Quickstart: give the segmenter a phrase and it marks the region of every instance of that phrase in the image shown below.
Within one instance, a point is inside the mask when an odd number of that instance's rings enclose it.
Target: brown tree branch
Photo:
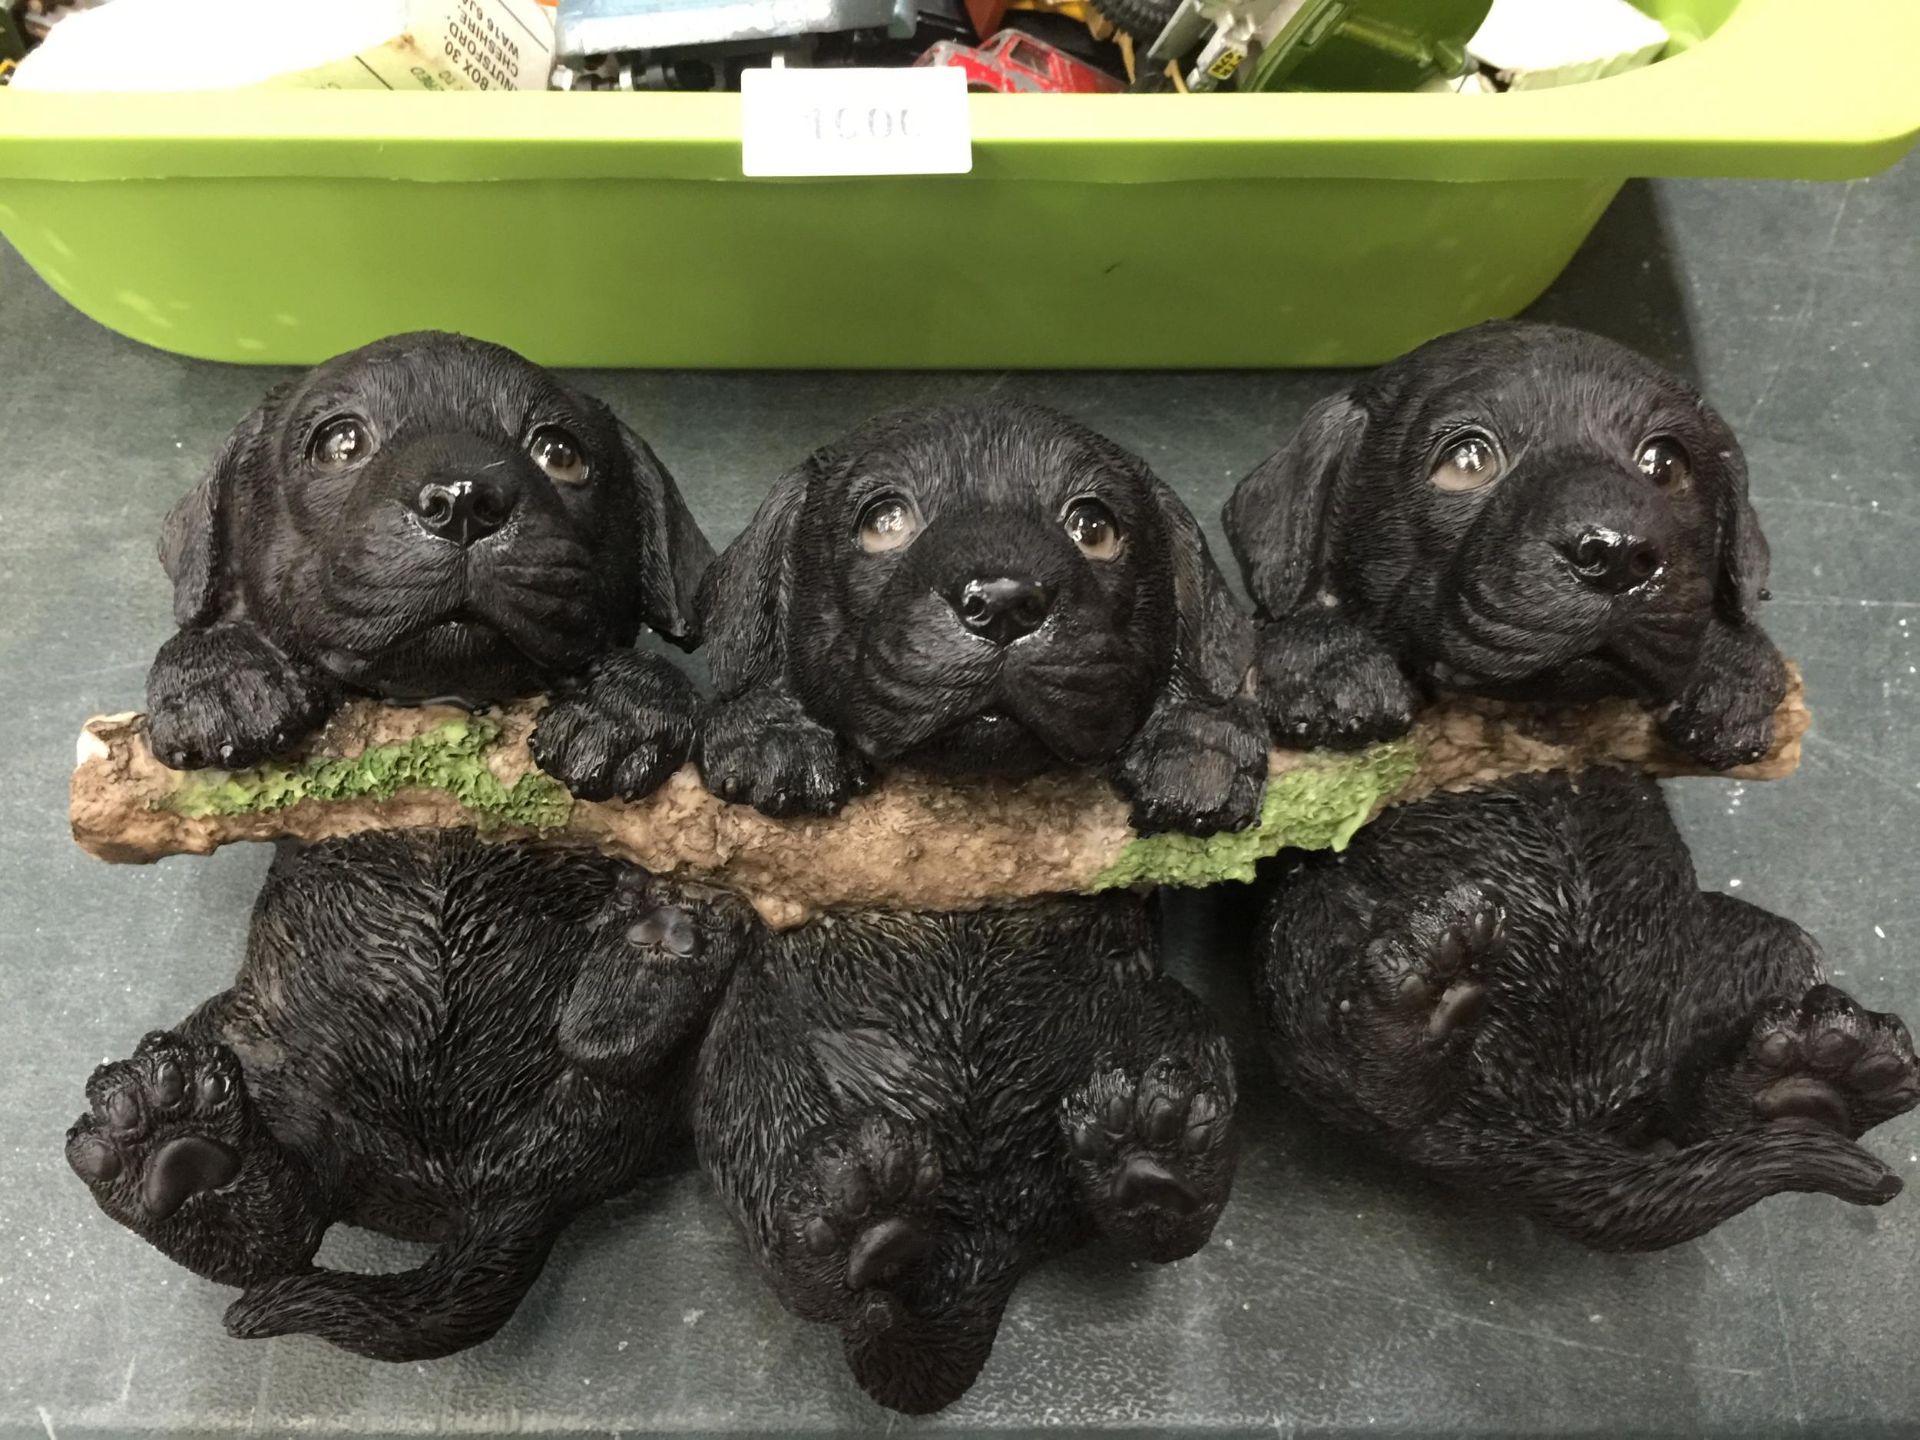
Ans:
[[[1203,884],[1250,877],[1254,861],[1286,846],[1338,846],[1379,809],[1442,790],[1479,788],[1512,774],[1613,762],[1664,776],[1708,773],[1661,741],[1649,711],[1615,700],[1556,713],[1491,701],[1452,699],[1425,710],[1410,737],[1354,756],[1274,751],[1263,818],[1252,830],[1206,840],[1134,834],[1125,803],[1104,779],[1089,773],[1050,775],[1022,782],[954,782],[902,771],[831,818],[781,821],[717,800],[687,766],[654,795],[637,803],[576,801],[534,767],[526,748],[538,701],[479,716],[443,707],[393,708],[360,701],[346,707],[298,760],[240,773],[171,771],[153,759],[139,714],[94,718],[83,731],[70,797],[74,839],[91,854],[114,862],[145,862],[244,840],[321,839],[373,828],[467,825],[496,836],[588,845],[664,874],[713,883],[743,893],[774,926],[793,925],[822,909],[853,907],[962,908],[1042,894],[1145,884]],[[1727,775],[1744,779],[1780,778],[1796,768],[1808,716],[1797,669],[1776,717],[1774,752]]]

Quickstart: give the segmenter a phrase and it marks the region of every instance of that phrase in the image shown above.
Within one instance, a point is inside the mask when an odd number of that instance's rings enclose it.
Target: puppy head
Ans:
[[[631,642],[643,620],[682,644],[696,640],[692,596],[711,553],[659,461],[604,406],[503,347],[451,335],[425,333],[392,337],[336,358],[278,389],[237,429],[207,480],[168,516],[161,556],[176,584],[176,618],[186,626],[245,616],[291,652],[320,664],[350,684],[394,699],[450,694],[483,701],[536,691],[579,669],[607,647]]]
[[[1191,517],[1139,460],[1061,415],[1021,404],[983,404],[884,417],[815,455],[784,479],[749,528],[714,568],[701,598],[715,683],[724,699],[780,669],[805,708],[874,759],[964,772],[1019,775],[1054,766],[1097,764],[1117,754],[1173,679],[1203,693],[1232,693],[1244,675],[1250,643]]]
[[[1319,406],[1292,446],[1244,482],[1230,506],[1229,529],[1261,608],[1278,614],[1318,597],[1351,603],[1443,684],[1466,689],[1526,689],[1550,674],[1556,698],[1671,689],[1691,670],[1710,615],[1746,619],[1765,586],[1767,550],[1748,500],[1745,462],[1725,422],[1684,382],[1614,342],[1559,327],[1503,322],[1446,336],[1381,369],[1346,396]]]

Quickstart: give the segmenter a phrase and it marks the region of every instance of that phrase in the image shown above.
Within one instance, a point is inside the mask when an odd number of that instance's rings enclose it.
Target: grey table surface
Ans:
[[[1209,1249],[1171,1268],[1135,1267],[1092,1249],[1041,1268],[1016,1295],[990,1366],[966,1400],[934,1420],[906,1422],[869,1406],[845,1377],[832,1334],[794,1321],[770,1298],[697,1174],[660,1182],[575,1224],[516,1320],[491,1344],[441,1363],[390,1367],[297,1338],[243,1344],[220,1332],[227,1293],[178,1269],[99,1213],[60,1155],[89,1068],[226,985],[267,855],[262,846],[111,870],[82,856],[66,836],[66,780],[81,719],[136,706],[170,606],[152,548],[159,519],[273,377],[149,352],[66,309],[0,246],[0,698],[12,740],[0,756],[0,1433],[47,1438],[160,1431],[355,1434],[1099,1429],[1111,1433],[1920,1435],[1920,1197],[1859,1211],[1823,1197],[1777,1197],[1697,1243],[1645,1258],[1592,1256],[1528,1223],[1438,1191],[1288,1112],[1245,1024],[1244,900],[1220,891],[1170,904],[1176,968],[1215,1002],[1241,1047],[1248,1143],[1236,1194]],[[1696,376],[1743,437],[1776,559],[1770,629],[1805,664],[1817,719],[1799,775],[1772,786],[1692,779],[1670,787],[1704,881],[1794,916],[1824,941],[1837,976],[1871,1006],[1920,1012],[1920,253],[1920,163],[1846,186],[1632,184],[1536,313],[1609,332]],[[1229,489],[1340,377],[1324,374],[620,374],[582,377],[654,441],[717,544],[733,536],[781,467],[870,412],[969,392],[1016,391],[1071,411],[1146,455],[1204,518],[1219,554],[1218,510]],[[1920,1114],[1887,1125],[1871,1143],[1908,1175],[1920,1178]],[[406,1246],[337,1231],[328,1257],[374,1267],[401,1264]]]

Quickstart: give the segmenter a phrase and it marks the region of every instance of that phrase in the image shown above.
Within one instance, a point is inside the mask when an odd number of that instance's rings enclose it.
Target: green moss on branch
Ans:
[[[1405,788],[1419,768],[1419,753],[1412,739],[1378,745],[1351,757],[1326,756],[1269,778],[1259,823],[1245,830],[1202,838],[1173,834],[1140,837],[1128,843],[1117,859],[1093,880],[1091,890],[1144,885],[1204,886],[1225,881],[1252,881],[1257,861],[1286,848],[1341,850],[1377,809]]]
[[[488,766],[487,756],[500,737],[501,725],[485,716],[472,716],[449,721],[404,741],[370,746],[353,758],[312,758],[216,775],[194,774],[152,805],[189,818],[263,814],[288,809],[304,801],[383,800],[411,787],[441,790],[455,797],[483,829],[508,827],[539,832],[564,827],[575,803],[562,784],[533,770],[507,785]]]

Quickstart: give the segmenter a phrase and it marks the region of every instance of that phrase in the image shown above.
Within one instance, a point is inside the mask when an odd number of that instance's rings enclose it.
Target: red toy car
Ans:
[[[975,48],[947,40],[936,43],[914,62],[915,66],[952,65],[966,70],[968,90],[1007,93],[1118,93],[1126,89],[1122,81],[1052,45],[1013,29],[1002,30]]]

